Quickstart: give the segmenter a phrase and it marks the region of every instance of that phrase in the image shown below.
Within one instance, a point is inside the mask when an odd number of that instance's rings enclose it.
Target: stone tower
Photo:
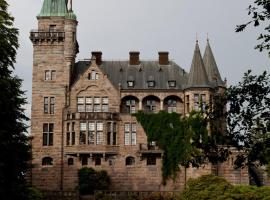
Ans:
[[[68,0],[44,0],[42,9],[37,18],[38,22],[38,26],[37,30],[32,30],[30,34],[30,38],[33,44],[33,69],[32,102],[32,114],[31,118],[32,122],[31,133],[33,137],[32,144],[33,157],[32,184],[41,188],[46,189],[49,183],[51,189],[58,190],[62,189],[62,172],[63,152],[62,148],[63,138],[62,132],[63,124],[62,118],[63,110],[67,103],[67,93],[75,60],[76,55],[78,51],[76,36],[77,23],[76,16],[72,11],[72,7],[68,9]],[[45,169],[38,167],[43,163],[49,163],[53,161],[53,167]],[[49,159],[53,156],[53,160]]]

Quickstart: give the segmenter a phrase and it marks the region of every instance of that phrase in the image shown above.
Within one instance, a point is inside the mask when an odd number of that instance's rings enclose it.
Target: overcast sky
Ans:
[[[250,69],[257,73],[260,73],[265,70],[269,70],[270,60],[266,53],[261,53],[253,49],[257,43],[256,39],[261,29],[248,28],[244,33],[234,33],[236,25],[245,22],[249,19],[247,15],[246,9],[253,0],[73,0],[73,9],[77,16],[79,22],[78,27],[78,40],[80,47],[80,52],[77,59],[90,58],[91,51],[96,50],[102,51],[104,59],[113,60],[128,59],[130,50],[141,51],[141,59],[157,59],[158,51],[170,51],[170,58],[187,71],[189,71],[195,46],[196,34],[197,33],[202,53],[204,52],[207,34],[209,34],[210,42],[222,77],[227,79],[229,84],[234,84],[241,80],[243,73]],[[37,28],[37,22],[36,15],[39,13],[42,6],[43,0],[7,0],[10,5],[10,12],[15,18],[15,26],[20,29],[20,48],[18,52],[16,68],[16,74],[24,80],[23,89],[27,91],[27,96],[29,104],[31,100],[32,50],[32,44],[29,38],[29,30]],[[27,107],[27,112],[29,115],[30,109],[30,103]]]

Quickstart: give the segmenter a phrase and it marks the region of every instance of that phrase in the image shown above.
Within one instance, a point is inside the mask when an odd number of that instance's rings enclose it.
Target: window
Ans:
[[[55,97],[44,97],[44,114],[54,114],[55,106]]]
[[[53,136],[54,128],[54,124],[50,123],[44,123],[43,126],[43,146],[53,146]]]
[[[80,145],[86,144],[86,129],[87,131],[86,127],[86,123],[80,123]]]
[[[194,110],[197,111],[199,110],[199,94],[194,94]]]
[[[77,108],[78,112],[108,112],[109,110],[109,98],[107,97],[77,97]]]
[[[84,97],[78,97],[77,100],[77,108],[78,112],[85,112],[85,108],[84,105],[85,101]]]
[[[49,166],[53,165],[53,159],[50,157],[44,157],[42,160],[42,166]]]
[[[128,87],[134,87],[134,81],[128,81],[127,84],[128,82]]]
[[[108,112],[109,110],[109,104],[108,106],[109,102],[108,97],[103,97],[102,100],[102,112]]]
[[[49,81],[56,80],[56,71],[54,70],[45,70],[45,79],[44,77],[45,81]]]
[[[81,163],[84,167],[84,165],[88,165],[88,156],[84,155],[81,157]]]
[[[99,75],[100,74],[96,73],[93,69],[89,75],[88,74],[88,79],[91,80],[98,80],[99,79]]]
[[[190,111],[190,100],[189,95],[186,95],[186,112],[189,113]]]
[[[148,81],[148,87],[155,87],[155,81]]]
[[[101,164],[101,158],[99,157],[95,157],[95,166],[100,166]]]
[[[96,144],[99,145],[103,143],[103,123],[101,122],[97,122],[96,126],[97,134],[97,139]]]
[[[147,157],[147,165],[156,165],[156,157],[153,155],[151,155]]]
[[[90,122],[88,125],[88,144],[91,145],[95,144],[95,122]]]
[[[116,131],[116,123],[110,122],[108,122],[107,125],[107,145],[116,145],[116,138],[117,134]]]
[[[126,123],[124,126],[124,137],[125,145],[136,145],[136,124],[134,123]]]
[[[147,100],[146,103],[146,107],[147,111],[151,113],[155,113],[156,111],[156,101],[154,100]]]
[[[52,32],[56,31],[56,25],[49,25],[49,31]]]
[[[136,101],[134,100],[126,100],[126,106],[129,114],[130,113],[131,114],[136,113]]]
[[[135,158],[130,156],[126,158],[126,164],[125,162],[126,166],[130,166],[135,164]]]
[[[73,158],[69,158],[68,160],[68,164],[69,166],[74,165],[74,159]]]
[[[177,101],[172,99],[169,99],[168,102],[168,113],[172,113],[177,111]]]
[[[176,81],[168,81],[168,84],[170,88],[176,87]]]
[[[205,111],[206,107],[206,95],[204,94],[194,94],[194,110],[197,111],[201,109],[201,110]]]
[[[75,122],[72,122],[71,131],[70,128],[70,123],[67,123],[66,138],[66,144],[67,146],[71,145],[75,145]]]

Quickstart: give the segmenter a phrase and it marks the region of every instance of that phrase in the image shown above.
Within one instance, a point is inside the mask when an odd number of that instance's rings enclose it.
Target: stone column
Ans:
[[[160,103],[160,110],[163,110],[164,104],[163,100],[161,100]]]
[[[142,110],[142,100],[139,100],[139,110]]]

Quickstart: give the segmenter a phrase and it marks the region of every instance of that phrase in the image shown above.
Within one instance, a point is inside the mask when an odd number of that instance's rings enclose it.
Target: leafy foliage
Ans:
[[[270,26],[269,22],[270,18],[270,1],[268,0],[255,0],[253,5],[250,5],[248,9],[248,15],[250,15],[252,19],[249,21],[243,24],[237,26],[236,31],[236,32],[240,32],[244,30],[248,25],[252,24],[256,27],[260,25],[264,22],[267,24],[265,28],[264,27],[265,33],[261,33],[258,38],[261,42],[261,43],[256,46],[255,49],[259,49],[260,51],[267,50],[269,51],[269,56],[270,54]],[[267,23],[268,21],[268,25]]]
[[[28,119],[25,115],[22,106],[27,103],[24,97],[24,92],[20,90],[22,82],[22,80],[12,74],[14,68],[13,64],[16,58],[16,51],[18,47],[18,31],[13,25],[14,18],[7,12],[8,6],[6,0],[0,0],[0,86],[1,90],[0,103],[0,116],[1,120],[0,139],[0,199],[27,199],[26,185],[25,180],[25,175],[29,167],[28,162],[30,159],[30,146],[28,142],[28,138],[25,133],[27,132],[25,122]]]
[[[192,199],[201,200],[225,200],[229,199],[234,200],[269,200],[270,194],[270,187],[265,187],[243,186],[234,186],[228,182],[223,178],[210,175],[206,175],[196,179],[190,179],[187,184],[187,187],[181,195],[179,200],[188,200]]]
[[[94,191],[97,190],[105,190],[109,189],[110,183],[110,178],[107,173],[107,172],[103,170],[101,171],[96,171],[92,168],[83,168],[78,171],[79,183],[79,188],[80,194],[84,195],[89,194],[94,194]]]
[[[228,117],[228,123],[229,133],[233,140],[234,145],[243,152],[238,157],[237,164],[241,166],[246,165],[250,166],[263,165],[267,164],[270,160],[270,131],[269,127],[270,121],[270,75],[265,72],[262,74],[257,76],[251,74],[251,70],[244,74],[243,81],[238,84],[239,85],[229,87],[227,96],[229,106]]]
[[[205,155],[202,150],[207,145],[208,135],[207,126],[207,122],[204,118],[202,112],[191,112],[188,117],[182,117],[176,113],[169,113],[162,111],[156,114],[140,112],[134,114],[144,129],[147,135],[149,143],[155,141],[158,146],[164,151],[163,159],[162,160],[163,164],[162,169],[163,181],[165,185],[166,179],[170,177],[174,178],[179,170],[179,165],[181,165],[188,168],[191,164],[194,167],[198,167],[205,162]]]

